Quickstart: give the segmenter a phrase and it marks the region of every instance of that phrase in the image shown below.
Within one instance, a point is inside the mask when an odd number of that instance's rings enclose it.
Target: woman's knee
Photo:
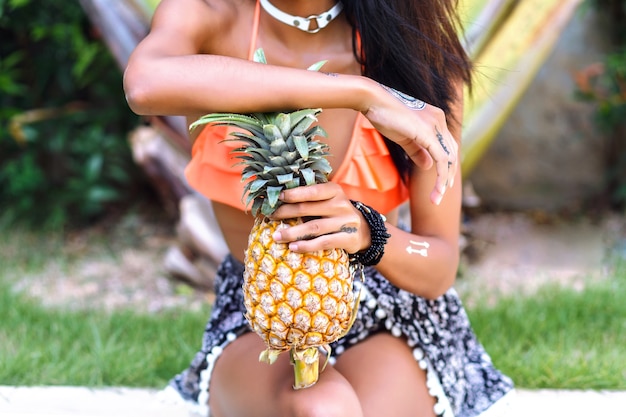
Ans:
[[[305,407],[299,407],[294,410],[294,414],[288,417],[335,417],[356,416],[355,411],[350,409],[350,407],[345,407],[340,404],[334,403],[318,403],[316,404],[310,404]]]
[[[333,381],[323,380],[312,387],[301,390],[286,392],[280,398],[283,417],[362,417],[363,413],[360,402],[355,392],[347,381],[340,376],[334,369],[327,369],[326,372],[337,374],[332,377]]]
[[[360,417],[363,415],[359,403],[355,404],[340,398],[334,398],[332,399],[320,400],[315,402],[305,401],[295,401],[290,404],[283,417]]]

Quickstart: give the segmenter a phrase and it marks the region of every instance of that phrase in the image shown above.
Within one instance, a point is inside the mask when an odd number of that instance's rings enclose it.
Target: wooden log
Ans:
[[[178,244],[169,250],[165,258],[165,268],[173,277],[202,290],[212,289],[215,272],[219,264],[228,252],[228,249],[214,215],[210,201],[193,191],[188,185],[184,176],[184,170],[190,158],[172,144],[159,129],[149,126],[141,126],[131,133],[129,140],[134,160],[145,172],[159,195],[165,211],[178,221],[176,228]]]
[[[210,201],[199,194],[196,193],[185,196],[180,203],[180,211],[181,215],[177,228],[178,235],[183,243],[201,257],[208,259],[213,263],[218,264],[222,261],[229,251],[224,239],[220,228],[215,218]]]
[[[184,170],[189,160],[188,156],[181,152],[158,130],[149,126],[141,126],[132,131],[129,137],[129,141],[134,161],[141,167],[148,177],[159,196],[167,213],[174,217],[179,217],[179,204],[181,199],[192,192],[184,177]]]
[[[172,276],[202,290],[213,290],[215,274],[219,265],[229,251],[218,224],[215,219],[210,202],[200,195],[194,193],[184,196],[180,202],[180,219],[176,229],[179,242],[178,246],[169,249],[165,259],[165,268]]]

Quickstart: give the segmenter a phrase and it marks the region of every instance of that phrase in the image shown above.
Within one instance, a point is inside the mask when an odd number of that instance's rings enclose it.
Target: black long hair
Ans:
[[[353,41],[355,56],[362,65],[364,75],[386,85],[425,101],[440,108],[449,116],[452,102],[456,99],[455,82],[460,79],[469,85],[471,81],[471,64],[458,35],[463,32],[457,12],[457,0],[342,0],[346,17],[354,28]],[[407,178],[411,170],[412,164],[401,147],[386,138],[385,140],[395,164],[403,178]],[[356,37],[360,37],[360,48]]]

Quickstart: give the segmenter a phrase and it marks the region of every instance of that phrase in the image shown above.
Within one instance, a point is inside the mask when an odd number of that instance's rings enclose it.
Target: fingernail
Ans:
[[[298,249],[298,245],[295,243],[290,243],[289,246],[288,245],[290,251],[296,252]]]
[[[452,188],[454,184],[454,178],[451,178],[449,185],[449,188]]]
[[[281,192],[279,195],[279,200],[284,200],[284,192]]]
[[[273,240],[278,242],[282,240],[282,235],[280,231],[276,231],[272,236]]]
[[[440,205],[441,202],[443,198],[443,193],[439,193],[436,197],[435,199],[435,203],[436,205]]]

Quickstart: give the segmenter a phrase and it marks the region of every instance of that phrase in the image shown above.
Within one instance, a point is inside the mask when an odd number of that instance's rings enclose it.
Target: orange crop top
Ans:
[[[382,136],[361,113],[358,113],[349,146],[344,160],[331,177],[331,181],[340,184],[350,199],[361,201],[382,213],[386,213],[397,207],[408,199],[409,193],[396,168]],[[241,145],[236,142],[223,142],[234,128],[226,126],[217,126],[207,125],[200,133],[196,139],[192,148],[192,157],[184,172],[190,186],[210,200],[226,204],[241,210],[246,209],[242,195],[244,185],[241,181],[242,166],[234,166],[238,160],[230,154],[231,150]],[[255,48],[260,9],[257,1],[249,59],[251,59]]]

